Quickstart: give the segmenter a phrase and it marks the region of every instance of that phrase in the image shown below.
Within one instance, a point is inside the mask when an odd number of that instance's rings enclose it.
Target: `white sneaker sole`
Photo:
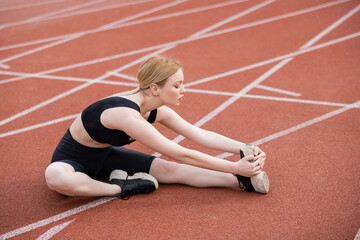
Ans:
[[[263,193],[265,194],[269,192],[269,180],[267,174],[263,171],[256,175],[251,177],[251,183],[254,188],[256,192]]]
[[[116,179],[120,179],[125,180],[126,178],[130,180],[133,179],[139,179],[139,178],[143,180],[148,180],[154,182],[156,189],[158,189],[158,182],[152,175],[145,173],[136,173],[132,176],[128,176],[127,172],[126,172],[122,170],[113,170],[110,175],[109,179],[110,181],[115,178]]]

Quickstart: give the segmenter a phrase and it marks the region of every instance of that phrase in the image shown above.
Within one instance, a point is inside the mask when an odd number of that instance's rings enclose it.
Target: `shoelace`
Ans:
[[[117,197],[123,200],[128,200],[130,199],[130,195],[126,196],[122,196],[123,191],[123,189],[125,189],[126,184],[127,186],[128,180],[128,176],[127,176],[124,182],[124,184],[121,188],[121,190],[122,192],[116,195],[116,197]]]

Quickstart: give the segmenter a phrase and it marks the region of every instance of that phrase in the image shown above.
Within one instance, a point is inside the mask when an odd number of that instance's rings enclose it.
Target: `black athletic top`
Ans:
[[[136,140],[128,136],[124,131],[111,129],[104,127],[100,121],[100,117],[103,112],[104,111],[110,108],[121,107],[128,107],[140,112],[140,107],[134,102],[125,98],[119,97],[110,97],[98,101],[94,103],[89,106],[82,112],[81,117],[83,125],[85,129],[92,139],[98,142],[102,143],[106,143],[115,146],[122,146],[128,144]],[[157,113],[157,109],[152,110],[147,120],[149,123],[153,123],[155,121]]]

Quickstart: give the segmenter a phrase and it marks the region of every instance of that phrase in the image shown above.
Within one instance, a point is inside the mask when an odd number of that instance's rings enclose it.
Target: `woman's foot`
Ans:
[[[129,176],[126,171],[120,170],[114,170],[111,174],[109,180],[110,180],[109,184],[117,184],[121,189],[121,193],[117,194],[116,197],[118,197],[122,199],[129,199],[130,195],[138,194],[143,193],[149,193],[155,191],[158,187],[158,183],[156,179],[152,176],[150,174],[144,173],[137,173],[132,176]]]

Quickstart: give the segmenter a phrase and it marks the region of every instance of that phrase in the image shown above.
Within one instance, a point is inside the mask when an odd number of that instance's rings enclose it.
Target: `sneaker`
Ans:
[[[131,194],[132,195],[142,193],[149,193],[155,191],[158,187],[158,183],[156,179],[152,176],[150,174],[144,173],[137,173],[132,176],[129,176],[126,171],[120,170],[114,170],[111,174],[109,180],[110,180],[109,184],[116,184],[120,186],[122,191],[118,194],[115,196],[125,200],[129,199]]]
[[[269,192],[269,180],[267,174],[263,171],[260,172],[260,173],[256,175],[249,178],[250,177],[246,177],[236,174],[233,175],[237,177],[239,184],[240,189],[244,190],[248,192],[254,192],[265,193],[265,194]],[[242,158],[249,155],[254,155],[254,147],[251,145],[247,145],[243,147],[241,147],[240,152],[241,158]],[[242,184],[243,186],[240,185]]]

